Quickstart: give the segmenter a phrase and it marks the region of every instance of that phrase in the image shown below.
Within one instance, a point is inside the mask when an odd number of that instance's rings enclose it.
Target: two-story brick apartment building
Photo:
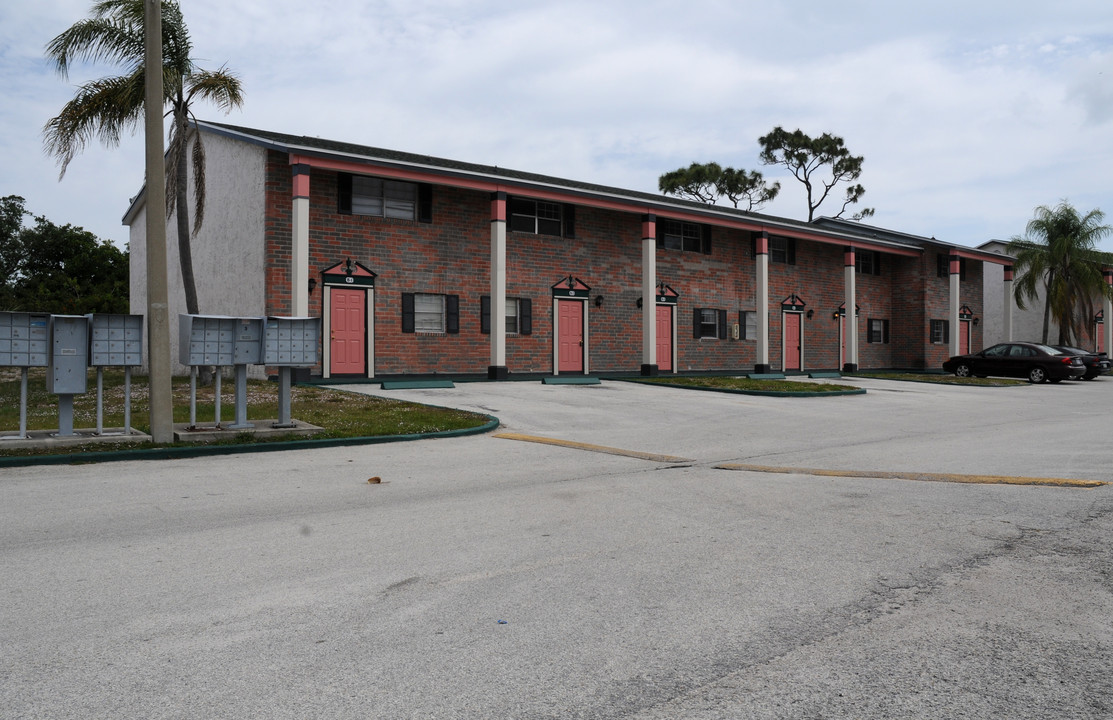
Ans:
[[[516,373],[567,374],[630,372],[648,374],[719,370],[740,372],[937,366],[950,354],[981,345],[982,263],[1010,263],[1008,257],[830,218],[812,224],[655,195],[488,166],[202,121],[207,158],[208,196],[205,224],[192,243],[202,314],[321,316],[323,362],[313,371],[325,377],[376,377],[413,374],[485,375],[497,379]],[[136,313],[146,309],[144,198],[140,192],[123,219],[131,227],[132,307]],[[171,317],[185,310],[175,252],[171,252]]]

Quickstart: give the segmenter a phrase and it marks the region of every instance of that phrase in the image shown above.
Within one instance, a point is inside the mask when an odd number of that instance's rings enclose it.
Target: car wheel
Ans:
[[[1033,384],[1046,382],[1047,378],[1046,372],[1044,368],[1038,366],[1034,366],[1028,372],[1028,381]]]
[[[960,377],[968,377],[972,374],[969,364],[962,363],[957,365],[954,372],[955,376]]]

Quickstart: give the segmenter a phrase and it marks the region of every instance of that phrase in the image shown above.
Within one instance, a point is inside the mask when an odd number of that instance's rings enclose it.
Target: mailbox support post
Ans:
[[[222,368],[218,366],[214,375],[214,402],[215,406],[214,411],[215,425],[218,429],[221,425],[222,417],[221,405],[222,393]]]
[[[281,366],[279,370],[278,421],[272,426],[276,428],[285,428],[296,427],[291,421],[290,399],[292,367],[286,366]]]
[[[96,372],[97,391],[96,394],[96,428],[95,435],[100,436],[103,434],[103,368],[97,365]]]
[[[63,394],[58,394],[59,420],[59,437],[70,437],[74,435],[73,426],[73,395],[67,393]]]
[[[132,432],[131,423],[131,366],[125,366],[125,395],[124,418],[124,434],[129,436]]]
[[[27,439],[27,410],[28,388],[28,368],[25,366],[21,368],[21,395],[20,418],[20,430],[19,439]]]
[[[231,429],[249,429],[254,427],[254,424],[247,422],[247,366],[244,364],[238,364],[234,366],[235,393],[234,401],[235,403],[235,411],[234,424],[227,426]]]

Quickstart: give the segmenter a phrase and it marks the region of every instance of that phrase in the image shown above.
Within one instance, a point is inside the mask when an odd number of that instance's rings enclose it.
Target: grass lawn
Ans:
[[[668,385],[741,391],[799,393],[818,393],[842,391],[857,391],[861,389],[852,386],[829,383],[819,383],[774,379],[752,379],[744,377],[726,376],[699,376],[693,377],[649,378],[639,379],[635,382],[655,383]]]
[[[292,418],[325,428],[313,438],[325,439],[418,434],[479,427],[488,422],[488,418],[480,414],[356,394],[321,386],[296,386],[291,389],[290,413]],[[45,368],[32,368],[28,375],[27,430],[48,430],[58,428],[58,397],[45,388]],[[20,369],[4,368],[0,370],[0,431],[18,432],[20,425]],[[249,421],[278,418],[278,382],[249,380],[247,388],[247,417]],[[114,368],[104,371],[103,428],[123,427],[124,419],[124,371]],[[96,428],[96,372],[90,369],[87,393],[74,396],[74,429]],[[133,375],[131,387],[131,424],[137,431],[149,432],[148,388],[146,376]],[[172,379],[174,423],[189,423],[189,378],[177,378]],[[196,423],[201,427],[215,424],[214,386],[197,387]],[[222,422],[231,422],[235,419],[234,382],[226,376],[222,382],[221,403]],[[249,433],[239,433],[230,442],[265,442],[253,439]],[[5,450],[0,444],[0,455],[32,453],[20,450]],[[72,447],[69,452],[103,448]],[[132,447],[155,447],[151,443]]]

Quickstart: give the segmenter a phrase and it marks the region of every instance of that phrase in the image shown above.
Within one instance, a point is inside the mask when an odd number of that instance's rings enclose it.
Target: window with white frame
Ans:
[[[856,270],[859,274],[876,275],[880,275],[881,265],[881,254],[879,251],[859,250],[855,250]]]
[[[726,338],[726,310],[705,308],[694,308],[693,334],[694,338],[707,338],[722,339]]]
[[[506,301],[505,320],[505,335],[528,335],[532,333],[532,301],[528,298],[507,297]],[[484,334],[490,334],[491,297],[487,296],[481,296],[480,309],[480,331]]]
[[[757,338],[757,324],[756,320],[757,314],[755,311],[742,311],[739,313],[740,339],[747,340],[753,340]]]
[[[774,237],[769,238],[769,258],[771,262],[795,265],[796,244],[794,238]]]
[[[564,234],[562,224],[564,207],[561,203],[525,198],[512,197],[509,202],[510,230],[546,235],[559,236]]]
[[[696,223],[667,219],[659,219],[657,223],[659,248],[705,253],[709,254],[711,250],[710,228]]]
[[[933,344],[943,344],[949,342],[949,321],[940,319],[932,319],[930,322],[930,342]]]
[[[445,299],[444,295],[420,294],[414,294],[414,330],[418,333],[445,333]]]
[[[867,343],[874,343],[889,344],[889,319],[871,319],[868,320],[867,333]]]
[[[353,176],[351,180],[351,214],[376,216],[415,220],[418,197],[418,184],[363,176]]]

